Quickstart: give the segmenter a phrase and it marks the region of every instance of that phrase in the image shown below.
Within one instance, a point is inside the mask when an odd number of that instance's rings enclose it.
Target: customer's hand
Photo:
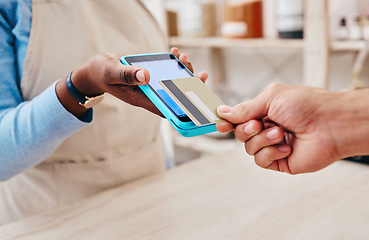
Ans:
[[[103,93],[109,93],[118,98],[132,105],[142,107],[158,115],[163,116],[160,112],[141,90],[138,86],[141,85],[146,85],[150,80],[149,72],[144,68],[137,66],[123,65],[120,61],[118,57],[110,54],[103,53],[95,56],[85,64],[73,71],[72,80],[77,89],[88,96],[94,96]],[[65,87],[65,79],[59,82],[56,89],[59,98],[63,105],[71,112],[78,117],[82,115],[86,110],[82,107],[72,102],[71,97],[64,97],[69,94]],[[192,72],[193,70],[192,66],[186,54],[180,54],[177,48],[172,48],[171,53],[178,57]],[[198,76],[201,80],[205,82],[208,76],[207,73],[201,72]]]
[[[281,84],[273,84],[253,100],[233,107],[222,106],[218,107],[218,114],[228,122],[216,125],[219,132],[228,132],[234,128],[237,138],[245,144],[246,151],[255,157],[256,164],[264,168],[294,174],[317,171],[342,158],[354,155],[366,154],[369,150],[369,138],[368,134],[369,122],[364,122],[369,120],[368,111],[362,103],[360,104],[368,93],[362,92],[345,92],[335,93],[313,88],[301,86],[293,86]],[[359,112],[362,107],[364,112]]]

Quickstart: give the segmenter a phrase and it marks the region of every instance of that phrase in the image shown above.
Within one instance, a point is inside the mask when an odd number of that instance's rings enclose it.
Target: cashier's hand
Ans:
[[[228,122],[216,125],[219,132],[228,132],[234,129],[235,134],[240,141],[245,143],[245,148],[248,154],[252,155],[257,165],[264,168],[294,174],[317,171],[344,157],[340,151],[339,140],[340,136],[336,136],[345,129],[345,125],[339,122],[338,114],[342,114],[339,104],[337,94],[318,89],[308,87],[279,84],[273,84],[253,100],[232,107],[224,106],[218,107],[218,114]]]
[[[104,93],[109,93],[118,98],[132,105],[142,107],[158,115],[163,116],[160,112],[141,90],[138,86],[141,85],[146,85],[150,80],[149,72],[144,68],[137,66],[128,66],[121,63],[118,57],[110,54],[103,53],[95,56],[88,62],[74,71],[72,77],[72,81],[77,88],[84,94],[92,96]],[[172,48],[171,53],[173,54],[193,72],[193,68],[186,54],[180,54],[177,48]],[[202,72],[197,75],[204,83],[208,77],[208,73]]]

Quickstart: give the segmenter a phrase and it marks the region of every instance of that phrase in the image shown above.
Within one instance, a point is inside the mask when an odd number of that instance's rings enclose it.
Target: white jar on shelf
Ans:
[[[349,39],[352,40],[356,41],[357,40],[361,40],[362,38],[362,30],[361,21],[359,16],[353,17],[350,23],[349,30]]]
[[[180,35],[185,36],[201,36],[202,28],[202,17],[201,0],[183,0],[180,2],[181,6],[179,10],[178,8],[179,24],[179,31]]]
[[[199,37],[204,36],[212,36],[217,34],[218,27],[217,24],[217,4],[215,0],[180,0],[180,9],[178,9],[179,23],[179,29],[180,35],[185,36]]]
[[[304,14],[304,0],[277,0],[276,8],[277,18],[277,27],[278,33],[280,38],[303,38]]]
[[[337,39],[341,41],[348,40],[349,34],[347,23],[347,21],[345,17],[342,17],[339,22],[338,27],[337,35]]]
[[[362,35],[364,36],[362,36],[364,40],[369,41],[369,18],[367,17],[366,17],[363,23],[362,30]]]

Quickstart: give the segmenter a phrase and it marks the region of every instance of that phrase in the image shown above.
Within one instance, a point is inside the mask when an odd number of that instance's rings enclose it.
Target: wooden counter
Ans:
[[[369,232],[369,167],[351,162],[339,162],[318,173],[294,176],[259,169],[241,148],[227,153],[191,162],[162,174],[150,177],[103,193],[83,200],[75,204],[63,207],[7,225],[0,227],[0,239],[35,239],[40,240],[73,239],[104,239],[135,239],[166,240],[197,239],[201,240],[282,239],[367,239]]]

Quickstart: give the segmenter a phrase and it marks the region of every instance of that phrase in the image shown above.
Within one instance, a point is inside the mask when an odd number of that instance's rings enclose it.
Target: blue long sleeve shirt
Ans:
[[[0,0],[0,181],[4,181],[21,172],[40,163],[50,155],[62,142],[66,137],[87,125],[92,119],[92,111],[84,121],[80,120],[66,110],[59,101],[55,91],[55,83],[31,101],[23,101],[20,86],[24,62],[27,50],[31,27],[32,13],[31,0]]]

